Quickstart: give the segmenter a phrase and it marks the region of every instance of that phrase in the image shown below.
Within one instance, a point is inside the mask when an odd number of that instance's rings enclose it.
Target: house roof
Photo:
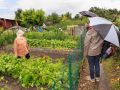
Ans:
[[[0,20],[5,20],[3,19],[11,21],[15,21],[16,20],[12,19],[0,18]]]

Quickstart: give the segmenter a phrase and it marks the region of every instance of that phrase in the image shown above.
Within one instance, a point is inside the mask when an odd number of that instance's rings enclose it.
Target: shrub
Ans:
[[[0,46],[8,44],[13,42],[16,35],[15,34],[12,30],[9,30],[5,31],[1,34],[0,39]]]
[[[51,31],[37,32],[29,32],[24,35],[29,39],[36,39],[43,40],[44,39],[49,40],[53,39],[54,40],[62,40],[69,39],[73,39],[73,37],[71,36],[65,35],[64,32],[56,30],[57,31]]]

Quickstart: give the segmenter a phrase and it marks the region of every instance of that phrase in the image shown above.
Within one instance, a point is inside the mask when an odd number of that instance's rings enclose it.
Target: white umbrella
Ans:
[[[92,17],[90,18],[89,19],[90,23],[90,27],[91,25],[94,29],[95,30],[98,32],[103,39],[119,47],[120,46],[119,42],[118,33],[118,28],[110,21],[104,18],[100,17]]]

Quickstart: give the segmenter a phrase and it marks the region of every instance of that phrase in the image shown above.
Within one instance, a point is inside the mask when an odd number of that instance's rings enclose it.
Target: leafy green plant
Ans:
[[[64,32],[61,31],[57,29],[53,30],[55,31],[51,31],[37,32],[29,32],[24,35],[29,39],[37,39],[41,40],[45,39],[49,40],[53,39],[56,40],[60,40],[71,39],[75,39],[71,36],[65,35]]]
[[[4,54],[6,55],[1,55],[0,60],[0,70],[1,72],[9,75],[13,77],[14,78],[18,79],[22,86],[25,87],[35,87],[33,86],[39,87],[37,86],[50,89],[54,90],[52,89],[61,90],[66,90],[63,88],[68,88],[68,70],[67,66],[62,63],[63,60],[59,59],[55,60],[55,62],[54,63],[50,57],[48,57],[38,58],[33,60],[31,59],[28,60],[24,59],[15,59],[17,58],[12,55],[10,55]]]
[[[4,31],[2,27],[0,27],[0,34]]]
[[[25,10],[19,9],[15,12],[15,16],[16,20],[22,21],[20,23],[20,25],[24,26],[22,27],[27,27],[27,28],[31,26],[33,30],[33,26],[37,25],[40,26],[44,23],[42,22],[45,22],[46,18],[45,16],[45,12],[41,9],[37,10],[33,9]]]
[[[42,39],[44,40],[32,39],[28,39],[28,44],[32,47],[38,47],[51,48],[64,48],[69,49],[76,48],[76,42],[75,41],[67,40],[62,41],[60,40],[50,40]]]
[[[12,43],[16,35],[15,34],[12,30],[8,30],[3,32],[2,33],[0,37],[0,46],[1,46]]]

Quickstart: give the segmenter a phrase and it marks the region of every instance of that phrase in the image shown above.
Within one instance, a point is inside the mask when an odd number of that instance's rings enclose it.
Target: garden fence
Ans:
[[[72,51],[74,52],[69,53],[68,58],[69,71],[68,75],[69,73],[69,78],[68,76],[69,80],[68,78],[69,82],[69,90],[77,90],[79,80],[80,74],[81,64],[83,63],[81,63],[83,59],[83,50],[84,40],[86,32],[86,30],[82,30],[80,36],[79,40],[77,44],[77,48],[74,50]]]
[[[69,62],[65,63],[68,68],[68,86],[67,87],[61,86],[62,88],[59,90],[77,90],[78,84],[80,77],[79,79],[80,75],[80,70],[82,66],[83,56],[84,38],[85,38],[86,30],[84,29],[82,30],[81,30],[78,42],[77,41],[77,46],[76,47],[73,51],[68,54],[68,60],[67,61]],[[53,85],[50,90],[58,90],[56,89],[58,82],[54,81],[53,81],[54,84]],[[62,69],[63,73],[65,73],[64,69]]]

